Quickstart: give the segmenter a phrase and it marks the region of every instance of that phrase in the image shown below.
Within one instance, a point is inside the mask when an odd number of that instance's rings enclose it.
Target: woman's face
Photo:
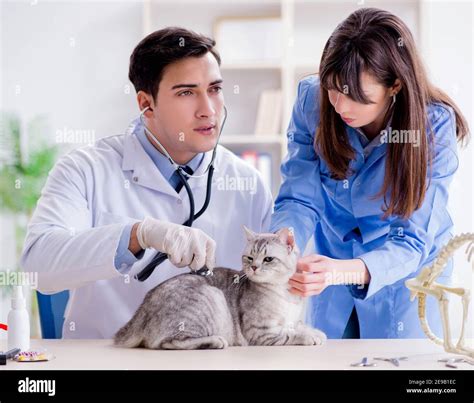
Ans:
[[[373,103],[371,104],[364,104],[356,102],[349,97],[350,88],[346,93],[342,93],[336,90],[328,90],[328,97],[335,110],[346,124],[352,127],[361,127],[373,125],[382,124],[387,111],[392,101],[392,95],[399,86],[398,78],[394,87],[388,88],[379,83],[375,78],[364,71],[361,75],[361,86],[364,93]]]

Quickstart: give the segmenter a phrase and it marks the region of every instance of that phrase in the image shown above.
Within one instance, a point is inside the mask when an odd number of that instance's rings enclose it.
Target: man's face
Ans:
[[[186,163],[198,153],[206,152],[214,148],[218,137],[224,112],[224,99],[222,91],[222,79],[217,61],[210,52],[201,57],[190,57],[169,65],[164,71],[152,113],[146,112],[147,124],[148,126],[177,163],[182,164]]]

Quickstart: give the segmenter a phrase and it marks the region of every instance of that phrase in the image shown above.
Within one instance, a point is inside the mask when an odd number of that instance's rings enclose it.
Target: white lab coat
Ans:
[[[146,216],[181,224],[189,217],[189,201],[184,187],[178,195],[146,153],[133,131],[129,129],[129,133],[100,139],[96,144],[76,149],[60,159],[50,173],[29,226],[21,261],[24,271],[38,272],[38,290],[45,293],[53,293],[70,289],[70,298],[66,309],[63,330],[63,338],[111,338],[119,328],[129,320],[149,290],[170,277],[189,271],[187,267],[178,269],[167,261],[161,264],[145,282],[141,283],[133,278],[155,254],[154,250],[147,250],[144,257],[132,266],[128,273],[122,274],[114,267],[114,259],[121,234],[125,224],[140,221]],[[217,242],[216,265],[240,270],[242,252],[245,244],[242,224],[258,232],[268,230],[272,208],[272,197],[257,171],[222,146],[218,146],[217,151],[211,201],[206,212],[194,222],[194,227],[202,229]],[[206,190],[207,176],[188,179],[194,194],[197,213],[203,204]],[[212,151],[206,153],[196,175],[204,173],[211,159]]]

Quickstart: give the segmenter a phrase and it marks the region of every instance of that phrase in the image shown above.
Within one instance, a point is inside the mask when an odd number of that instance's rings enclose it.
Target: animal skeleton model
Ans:
[[[436,282],[436,280],[443,272],[444,268],[456,250],[466,243],[468,243],[466,251],[469,262],[474,255],[474,233],[466,233],[457,236],[450,240],[441,250],[437,258],[431,266],[423,268],[418,276],[410,279],[405,282],[406,287],[411,291],[410,298],[411,302],[418,296],[418,312],[422,328],[427,337],[439,345],[443,345],[446,352],[466,355],[470,357],[474,357],[474,350],[469,348],[464,345],[464,336],[470,301],[470,290],[459,287],[450,287]],[[460,337],[456,345],[452,343],[448,308],[449,304],[448,292],[462,297],[463,315],[463,319]],[[426,299],[427,295],[434,296],[438,301],[440,309],[443,331],[443,340],[434,335],[430,329],[426,317]]]

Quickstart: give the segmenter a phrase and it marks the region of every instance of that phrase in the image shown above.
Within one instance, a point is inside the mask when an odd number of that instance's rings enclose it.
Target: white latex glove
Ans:
[[[216,242],[201,230],[196,228],[189,227],[155,219],[147,216],[137,227],[137,239],[142,249],[153,248],[159,251],[166,253],[171,263],[178,267],[190,266],[191,270],[196,271],[200,269],[205,265],[211,271],[215,265],[215,252]]]

